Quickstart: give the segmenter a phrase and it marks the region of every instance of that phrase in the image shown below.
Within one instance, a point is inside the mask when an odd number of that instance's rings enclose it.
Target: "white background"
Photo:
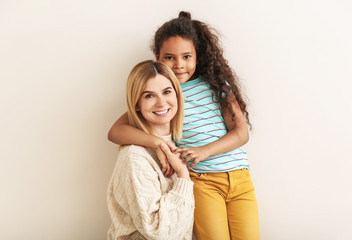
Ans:
[[[107,141],[107,133],[116,118],[125,111],[125,83],[128,73],[136,63],[153,57],[149,47],[153,34],[161,24],[177,16],[180,10],[189,10],[194,18],[207,22],[219,31],[226,57],[241,79],[250,102],[249,108],[253,125],[250,142],[246,144],[260,211],[262,240],[337,240],[351,239],[352,165],[352,106],[352,63],[351,2],[347,0],[310,0],[176,1],[50,0],[18,1],[0,0],[0,215],[0,239],[96,240],[105,238],[110,221],[106,205],[106,189],[117,155],[117,146]]]

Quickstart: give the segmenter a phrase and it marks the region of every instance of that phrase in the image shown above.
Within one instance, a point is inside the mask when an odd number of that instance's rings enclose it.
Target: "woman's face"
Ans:
[[[177,96],[175,91],[170,80],[164,76],[159,74],[154,78],[148,80],[142,93],[137,103],[136,110],[140,112],[155,134],[161,136],[170,134],[170,122],[175,115],[177,111],[178,107],[177,100]]]

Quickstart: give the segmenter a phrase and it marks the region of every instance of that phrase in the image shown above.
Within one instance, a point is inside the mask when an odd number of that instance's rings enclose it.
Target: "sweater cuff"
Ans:
[[[192,194],[193,196],[193,187],[194,183],[190,180],[188,180],[181,178],[176,178],[176,179],[173,186],[173,190],[176,192],[182,194],[180,195],[185,195]]]

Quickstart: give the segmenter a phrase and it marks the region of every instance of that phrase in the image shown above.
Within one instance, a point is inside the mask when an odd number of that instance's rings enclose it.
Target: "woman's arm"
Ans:
[[[201,147],[197,147],[181,148],[177,150],[183,158],[186,157],[183,161],[187,162],[191,160],[194,160],[190,166],[191,168],[199,162],[204,160],[208,157],[214,155],[227,152],[238,148],[242,146],[249,141],[249,136],[248,127],[245,118],[234,96],[230,94],[230,98],[232,105],[233,112],[235,113],[235,117],[233,120],[231,114],[228,109],[224,108],[222,110],[223,117],[228,131],[226,135],[219,139],[213,142],[208,144]]]
[[[178,178],[182,178],[187,180],[191,180],[189,174],[189,172],[185,163],[185,162],[180,159],[180,154],[178,153],[173,152],[169,149],[172,149],[176,147],[172,144],[170,142],[168,147],[167,144],[162,143],[160,147],[164,154],[165,154],[168,161],[174,170]]]
[[[190,228],[193,223],[194,200],[193,195],[193,182],[182,178],[176,178],[171,189],[167,192],[162,192],[160,185],[160,180],[153,167],[140,156],[133,156],[128,161],[132,164],[124,170],[126,174],[123,181],[123,187],[126,191],[125,198],[129,206],[123,209],[133,218],[134,225],[143,236],[148,239],[169,239],[178,240],[183,239],[187,234],[191,234],[192,230]],[[116,198],[121,198],[121,194],[117,194]]]

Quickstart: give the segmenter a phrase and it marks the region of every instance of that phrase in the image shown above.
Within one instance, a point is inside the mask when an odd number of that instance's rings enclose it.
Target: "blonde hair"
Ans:
[[[159,74],[169,79],[176,93],[178,106],[178,109],[170,124],[170,129],[172,137],[174,141],[180,140],[182,136],[183,120],[184,115],[183,112],[183,100],[181,88],[178,80],[170,68],[166,65],[162,63],[150,60],[146,60],[136,65],[131,71],[128,78],[126,88],[126,94],[128,109],[128,114],[129,124],[147,133],[152,134],[151,130],[148,124],[140,112],[137,112],[136,107],[143,91],[144,91],[146,84],[149,79],[154,78]]]

